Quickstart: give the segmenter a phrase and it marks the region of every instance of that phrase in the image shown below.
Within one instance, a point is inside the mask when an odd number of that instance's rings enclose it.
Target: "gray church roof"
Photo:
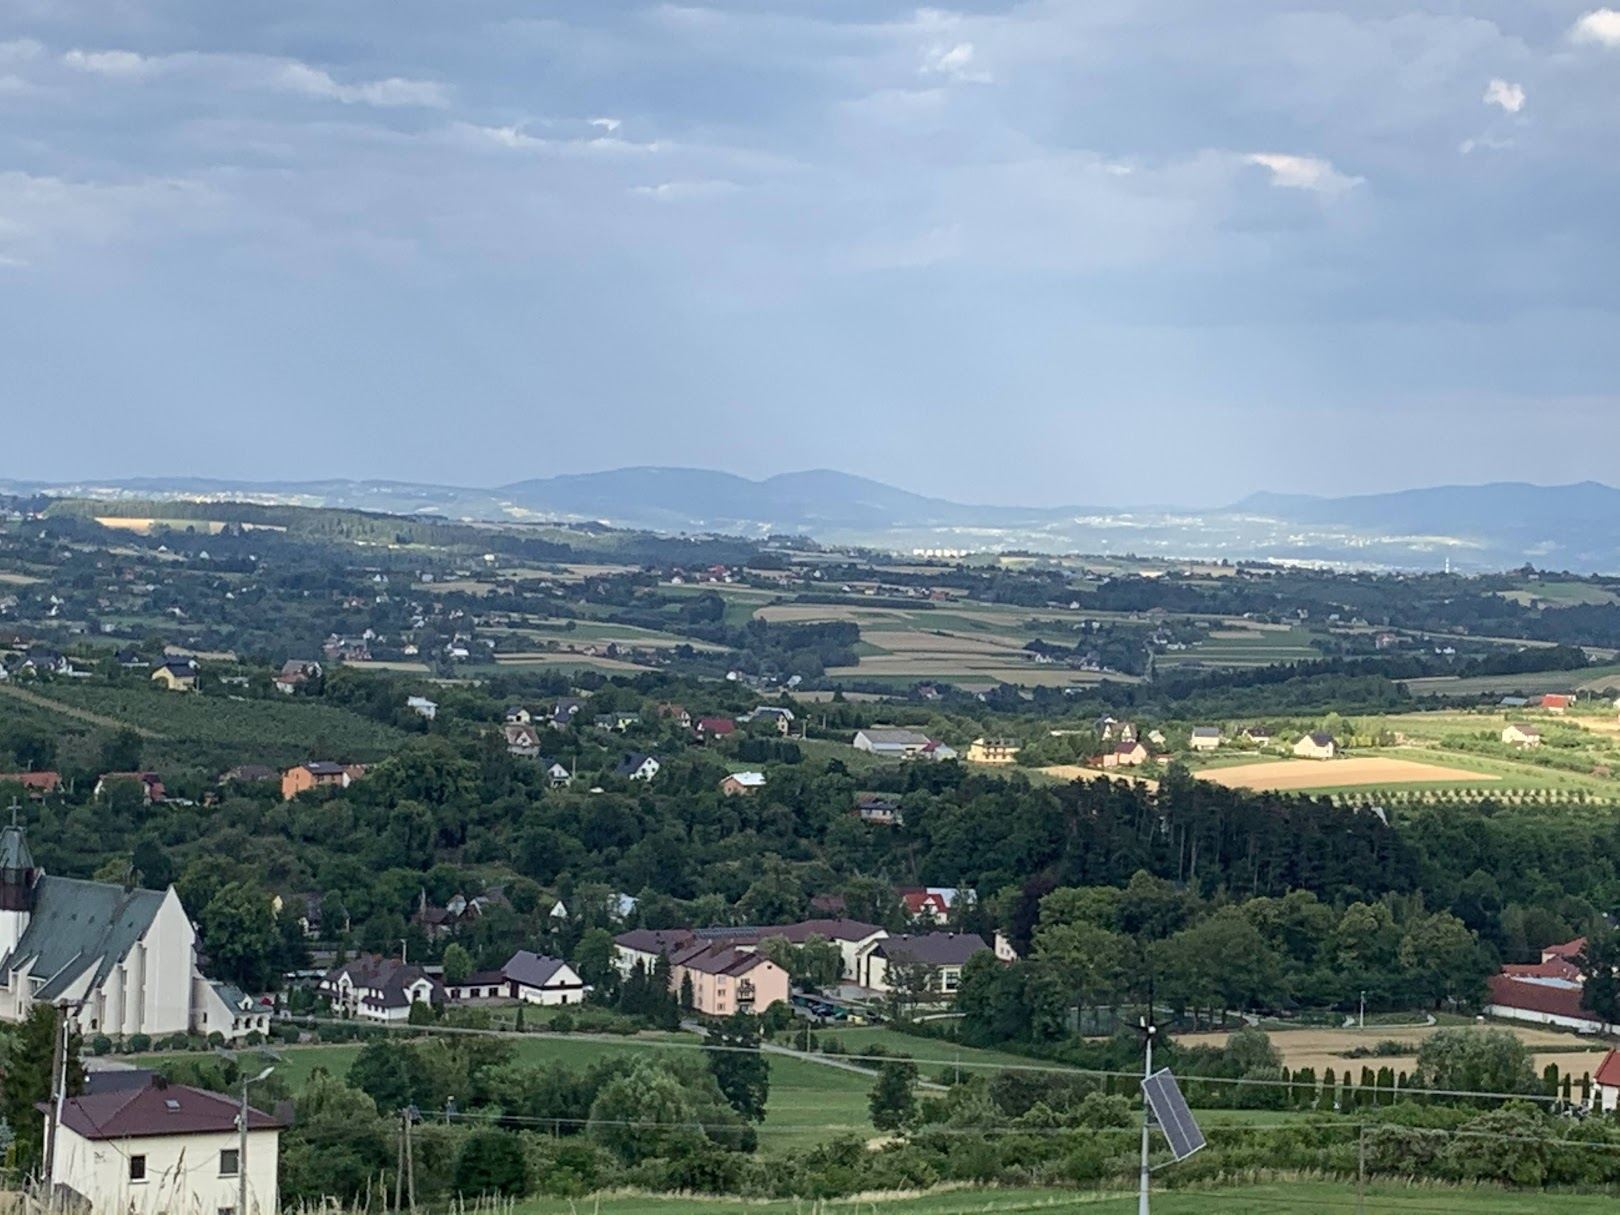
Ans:
[[[18,968],[47,981],[32,997],[38,1001],[53,1001],[87,970],[94,970],[91,987],[99,986],[149,929],[166,897],[165,892],[126,889],[118,885],[43,875],[35,885],[33,914],[17,946],[0,964],[0,981],[9,981],[10,973]]]
[[[27,845],[25,832],[23,828],[14,823],[0,830],[0,870],[26,871],[34,868],[34,862]]]

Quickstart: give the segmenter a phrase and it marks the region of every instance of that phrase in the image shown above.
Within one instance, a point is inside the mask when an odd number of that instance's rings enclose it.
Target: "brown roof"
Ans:
[[[1556,956],[1548,960],[1532,964],[1508,964],[1503,967],[1503,973],[1509,977],[1525,979],[1555,979],[1573,982],[1581,982],[1581,971],[1576,965],[1565,958]]]
[[[1586,944],[1586,938],[1582,936],[1567,942],[1549,945],[1543,948],[1544,956],[1550,954],[1554,956],[1573,960],[1583,952]]]
[[[14,782],[22,784],[25,788],[41,790],[48,793],[56,791],[62,781],[59,773],[52,771],[36,771],[17,773],[0,773],[0,782]]]
[[[1488,1003],[1514,1009],[1598,1022],[1602,1019],[1581,1005],[1582,989],[1577,987],[1557,986],[1544,982],[1527,981],[1500,974],[1488,978]]]
[[[1613,1087],[1620,1087],[1620,1051],[1610,1050],[1605,1057],[1594,1074],[1594,1081],[1598,1084]]]
[[[67,1100],[63,1105],[62,1124],[87,1140],[106,1140],[186,1134],[228,1132],[236,1129],[237,1103],[228,1096],[186,1086],[153,1084],[148,1087],[89,1095]],[[282,1129],[286,1124],[250,1106],[249,1130]]]

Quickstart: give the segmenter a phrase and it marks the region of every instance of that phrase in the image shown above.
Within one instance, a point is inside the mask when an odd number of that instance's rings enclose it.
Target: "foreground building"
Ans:
[[[278,1170],[281,1121],[249,1107],[246,1161],[242,1159],[238,1103],[229,1096],[180,1085],[167,1085],[155,1077],[146,1086],[84,1095],[64,1102],[50,1181],[53,1193],[87,1204],[92,1215],[167,1215],[173,1211],[237,1215],[245,1166],[247,1210],[240,1215],[275,1215],[279,1210]]]

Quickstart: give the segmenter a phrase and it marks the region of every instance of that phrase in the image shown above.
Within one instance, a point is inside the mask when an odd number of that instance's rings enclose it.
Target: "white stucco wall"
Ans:
[[[59,1130],[53,1183],[65,1185],[89,1199],[94,1215],[211,1215],[236,1208],[239,1194],[238,1176],[220,1176],[220,1151],[239,1148],[237,1132],[148,1137],[103,1141],[87,1140],[65,1126]],[[249,1188],[248,1215],[274,1215],[280,1209],[277,1182],[279,1131],[263,1130],[250,1132],[247,1164]],[[145,1156],[145,1181],[130,1181],[130,1158]]]

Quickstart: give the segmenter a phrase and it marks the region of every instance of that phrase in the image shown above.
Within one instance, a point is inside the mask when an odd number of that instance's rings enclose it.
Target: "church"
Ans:
[[[268,1015],[254,1013],[235,989],[205,980],[197,964],[197,934],[174,889],[158,892],[114,884],[50,876],[34,864],[23,827],[14,822],[0,831],[0,1020],[16,1022],[26,1018],[33,1003],[44,1003],[67,1008],[84,1035],[130,1036],[220,1032],[228,1040],[263,1027]]]

